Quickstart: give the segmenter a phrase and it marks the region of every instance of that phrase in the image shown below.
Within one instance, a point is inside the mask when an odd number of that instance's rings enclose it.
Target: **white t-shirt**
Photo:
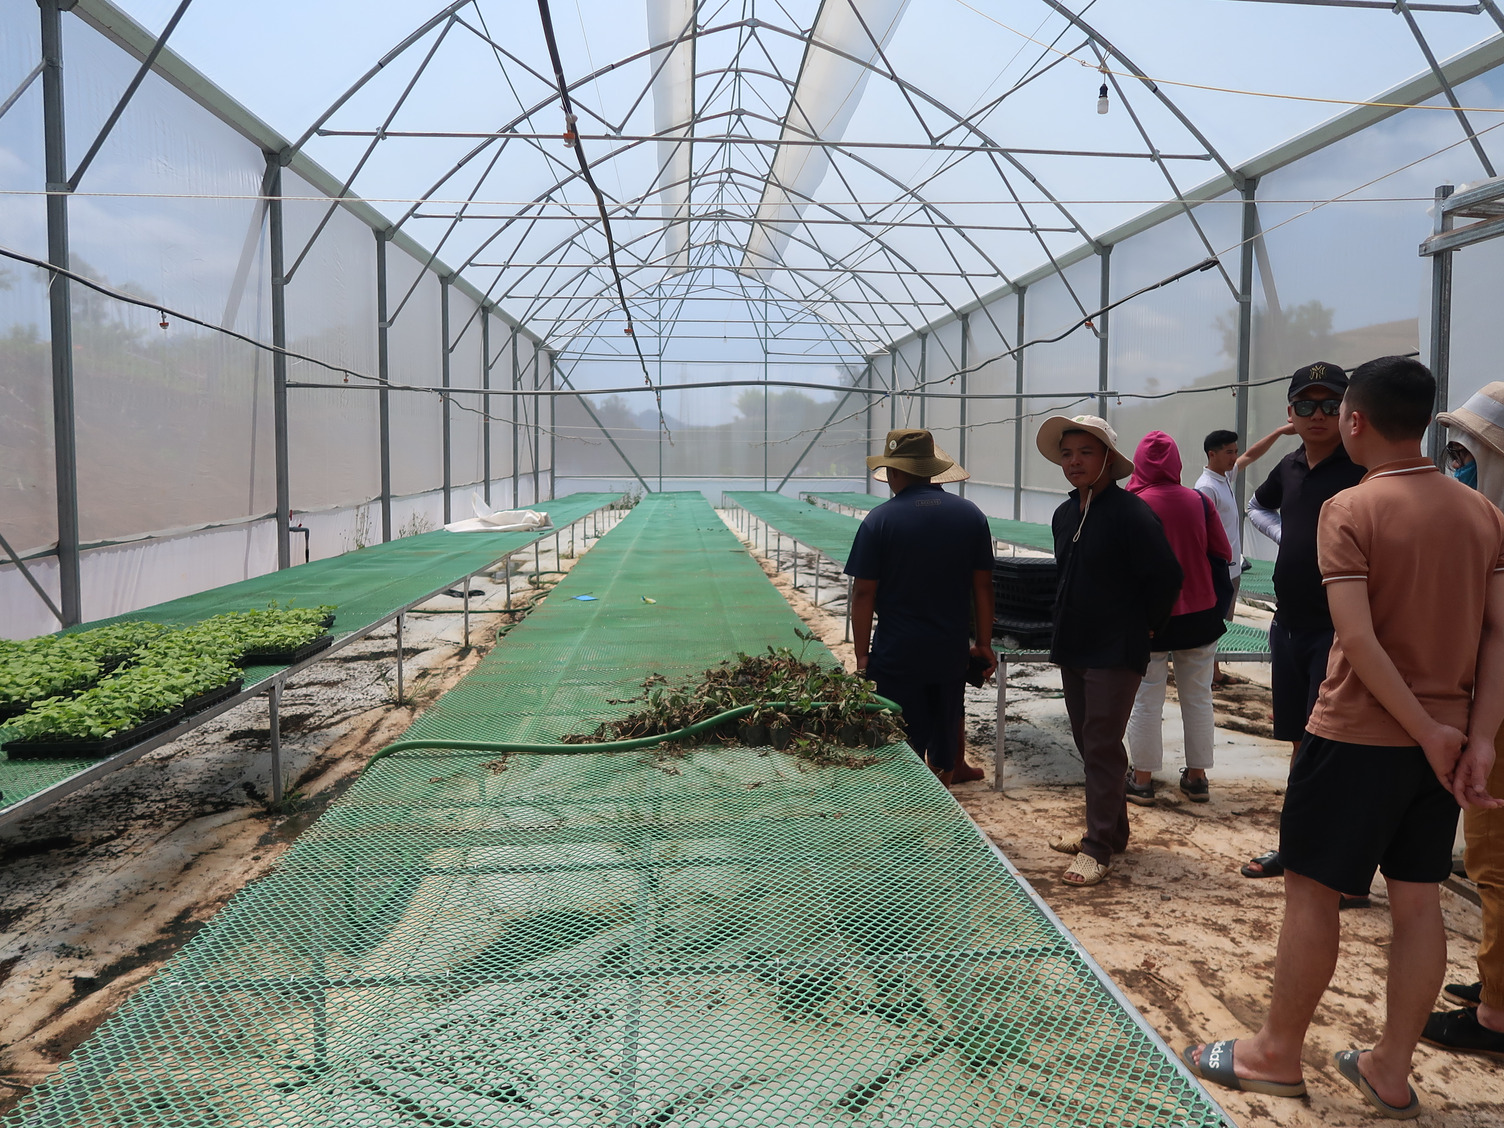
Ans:
[[[1230,577],[1234,582],[1240,577],[1242,560],[1240,515],[1237,509],[1234,485],[1237,473],[1236,467],[1225,475],[1214,472],[1208,467],[1203,467],[1194,487],[1210,500],[1224,527],[1232,553],[1232,561],[1229,568]]]

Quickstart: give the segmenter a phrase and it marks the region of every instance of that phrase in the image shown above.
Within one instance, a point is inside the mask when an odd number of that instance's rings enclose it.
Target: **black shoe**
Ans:
[[[1135,780],[1132,771],[1126,776],[1126,798],[1128,802],[1147,807],[1156,806],[1155,785],[1152,777],[1147,784],[1139,785]]]
[[[1481,982],[1469,984],[1447,984],[1443,990],[1442,997],[1447,1001],[1459,1007],[1476,1008],[1481,1004]]]
[[[1209,801],[1209,782],[1204,775],[1196,779],[1188,778],[1188,769],[1181,769],[1179,787],[1180,791],[1191,801],[1195,803],[1205,803]]]
[[[1432,1046],[1455,1051],[1480,1054],[1504,1062],[1504,1033],[1481,1026],[1473,1009],[1464,1009],[1434,1013],[1428,1018],[1420,1040]]]

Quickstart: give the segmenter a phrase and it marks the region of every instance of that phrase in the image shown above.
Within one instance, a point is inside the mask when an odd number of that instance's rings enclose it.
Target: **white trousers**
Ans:
[[[1213,765],[1214,721],[1211,684],[1216,656],[1216,642],[1204,646],[1172,652],[1153,652],[1136,696],[1126,731],[1131,763],[1135,771],[1159,771],[1163,765],[1163,714],[1169,664],[1173,660],[1184,734],[1185,762],[1188,768],[1210,769]]]

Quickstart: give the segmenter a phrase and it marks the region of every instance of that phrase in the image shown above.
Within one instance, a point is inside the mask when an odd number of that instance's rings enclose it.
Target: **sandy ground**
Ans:
[[[270,782],[266,698],[253,698],[180,739],[83,789],[29,820],[0,832],[0,1114],[45,1077],[238,891],[267,872],[301,831],[356,778],[374,751],[398,738],[421,710],[469,672],[489,648],[498,627],[522,616],[506,613],[503,572],[473,581],[471,648],[464,648],[460,599],[442,595],[408,614],[403,635],[407,701],[395,705],[395,627],[388,625],[290,680],[282,700],[283,764],[288,796],[278,811],[267,809]],[[527,578],[535,571],[567,571],[572,564],[565,537],[563,560],[556,560],[550,543],[513,559],[512,589],[516,608],[543,594]]]
[[[391,628],[310,669],[288,687],[283,708],[289,801],[282,812],[268,812],[265,701],[250,701],[178,742],[68,798],[29,823],[0,832],[0,1113],[51,1071],[242,886],[264,874],[297,835],[353,780],[373,752],[402,732],[416,712],[467,673],[484,650],[460,647],[459,600],[441,597],[409,618],[404,642],[413,701],[394,708],[394,636]],[[1190,805],[1173,787],[1180,743],[1175,706],[1167,707],[1166,763],[1159,807],[1133,810],[1134,844],[1108,881],[1093,890],[1069,889],[1057,880],[1065,862],[1043,843],[1080,826],[1081,770],[1067,731],[1057,676],[1049,665],[1017,665],[1009,670],[1006,791],[993,791],[989,781],[954,788],[956,797],[1172,1046],[1209,1037],[1246,1035],[1258,1026],[1266,1004],[1281,905],[1280,883],[1238,877],[1237,865],[1273,844],[1289,749],[1268,738],[1267,670],[1256,665],[1232,670],[1250,680],[1218,691],[1218,764],[1210,804]],[[1309,1040],[1306,1065],[1311,1097],[1295,1101],[1213,1092],[1238,1125],[1347,1126],[1374,1122],[1330,1064],[1330,1051],[1373,1042],[1381,1020],[1388,923],[1381,880],[1371,909],[1344,914],[1344,953]],[[1469,1128],[1504,1125],[1504,1072],[1491,1062],[1420,1048],[1416,1067],[1428,1125]],[[816,609],[805,556],[797,591],[782,574],[773,581],[826,644],[851,666],[851,646],[843,641],[845,584],[827,564]],[[1472,981],[1480,912],[1460,896],[1444,891],[1453,981]],[[968,692],[970,759],[991,769],[996,696],[992,686]],[[479,578],[481,622],[503,622],[501,583]],[[544,553],[542,570],[570,566]]]
[[[968,689],[968,759],[988,772],[988,780],[954,787],[955,797],[1176,1052],[1190,1042],[1254,1034],[1266,1012],[1283,901],[1281,881],[1243,879],[1237,868],[1275,844],[1290,747],[1271,738],[1267,665],[1250,663],[1223,667],[1239,681],[1215,691],[1218,729],[1211,802],[1192,805],[1176,789],[1183,742],[1173,688],[1165,712],[1165,770],[1157,775],[1159,804],[1152,808],[1130,807],[1133,837],[1128,851],[1102,886],[1076,889],[1059,881],[1069,859],[1047,849],[1049,840],[1082,830],[1084,799],[1081,763],[1070,736],[1057,670],[1048,664],[1015,664],[1008,669],[1005,791],[993,790],[996,688]],[[1309,1096],[1299,1101],[1209,1089],[1237,1125],[1340,1128],[1377,1122],[1357,1093],[1334,1069],[1332,1052],[1372,1045],[1381,1030],[1390,928],[1382,876],[1373,885],[1373,908],[1343,913],[1343,948],[1334,980],[1314,1020],[1304,1057]],[[1427,1111],[1420,1123],[1437,1128],[1497,1128],[1504,1123],[1504,1066],[1486,1059],[1419,1047],[1414,1084]],[[854,654],[844,638],[844,588],[830,564],[822,574],[820,609],[812,603],[806,555],[797,592],[783,574],[773,582],[840,659],[854,669]],[[1482,914],[1472,902],[1444,887],[1442,894],[1449,949],[1448,982],[1473,982]],[[1267,622],[1268,612],[1243,607],[1240,616],[1250,623]]]

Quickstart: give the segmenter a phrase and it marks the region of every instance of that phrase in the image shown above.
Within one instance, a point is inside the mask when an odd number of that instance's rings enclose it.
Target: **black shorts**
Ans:
[[[1305,738],[1306,725],[1324,679],[1334,635],[1332,628],[1293,630],[1285,628],[1276,617],[1269,626],[1269,642],[1271,657],[1271,681],[1273,712],[1273,731],[1276,739],[1299,742]]]
[[[869,667],[869,675],[875,680],[877,693],[892,700],[902,708],[901,720],[911,747],[938,772],[952,767],[959,750],[964,720],[964,681],[958,678],[952,682],[922,683],[888,676]]]
[[[1420,748],[1346,744],[1309,733],[1293,759],[1280,826],[1279,852],[1286,869],[1346,894],[1367,894],[1376,869],[1394,880],[1420,883],[1441,882],[1449,876],[1459,808],[1451,793],[1442,786]]]

